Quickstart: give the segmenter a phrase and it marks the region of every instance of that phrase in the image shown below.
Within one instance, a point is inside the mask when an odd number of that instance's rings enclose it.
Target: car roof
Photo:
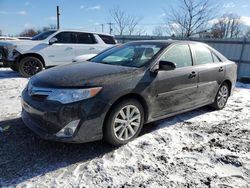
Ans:
[[[83,30],[79,30],[69,29],[60,29],[58,30],[53,30],[51,31],[65,32],[81,32],[94,34],[103,35],[110,36],[114,36],[112,35],[107,33],[95,32]]]
[[[173,44],[201,44],[206,45],[205,43],[193,41],[181,40],[175,40],[169,39],[167,40],[141,40],[137,41],[127,42],[127,44],[131,44],[135,43],[136,44],[140,43],[149,44],[168,44],[166,45]]]

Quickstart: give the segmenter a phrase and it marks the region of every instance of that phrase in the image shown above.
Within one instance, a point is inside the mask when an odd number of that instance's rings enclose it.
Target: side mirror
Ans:
[[[162,71],[167,71],[176,69],[176,64],[172,62],[164,61],[159,61],[159,71],[164,70]]]
[[[49,45],[51,45],[57,42],[58,40],[58,39],[54,37],[49,40]]]

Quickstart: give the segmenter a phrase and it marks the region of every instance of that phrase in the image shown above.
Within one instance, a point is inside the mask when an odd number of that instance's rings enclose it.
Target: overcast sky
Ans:
[[[109,10],[114,7],[118,6],[131,14],[141,18],[140,27],[143,27],[147,34],[150,34],[154,27],[164,24],[165,15],[164,11],[169,10],[170,7],[174,7],[178,5],[178,0],[0,0],[0,28],[5,35],[16,35],[26,28],[30,28],[32,27],[37,28],[50,25],[51,24],[56,24],[56,6],[59,5],[61,10],[61,27],[67,29],[82,29],[96,31],[101,31],[101,24],[106,23],[110,21]],[[246,25],[250,26],[250,0],[211,0],[219,9],[218,15],[221,15],[225,13],[231,13],[238,14]],[[108,26],[105,24],[105,32],[108,32]]]

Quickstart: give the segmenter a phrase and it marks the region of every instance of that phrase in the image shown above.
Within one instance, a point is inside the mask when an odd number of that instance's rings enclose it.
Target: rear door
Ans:
[[[168,49],[164,55],[162,56],[160,60],[168,61],[175,63],[177,68],[175,70],[167,71],[160,71],[158,72],[155,86],[157,95],[154,107],[155,108],[152,116],[156,118],[159,116],[163,116],[167,114],[173,113],[187,109],[195,106],[196,104],[197,85],[198,79],[197,75],[193,68],[192,64],[192,58],[190,49],[188,44],[176,44]]]
[[[90,54],[97,54],[98,52],[98,41],[97,41],[92,33],[78,32],[76,34],[76,43],[74,45],[75,56],[85,55]]]
[[[224,78],[225,73],[225,69],[224,64],[218,57],[215,53],[206,46],[202,44],[191,44],[190,46],[192,51],[194,55],[194,62],[195,64],[194,69],[198,74],[198,99],[200,104],[202,104],[209,103],[213,101],[218,89]]]

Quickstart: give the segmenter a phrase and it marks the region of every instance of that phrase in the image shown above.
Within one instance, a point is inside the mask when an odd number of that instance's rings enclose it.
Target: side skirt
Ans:
[[[194,107],[180,111],[172,113],[162,116],[154,118],[146,122],[147,123],[149,123],[160,120],[173,116],[184,113],[190,111],[197,109],[201,107],[209,105],[213,103],[215,101],[210,101],[210,102],[202,104],[203,105],[198,105]]]

